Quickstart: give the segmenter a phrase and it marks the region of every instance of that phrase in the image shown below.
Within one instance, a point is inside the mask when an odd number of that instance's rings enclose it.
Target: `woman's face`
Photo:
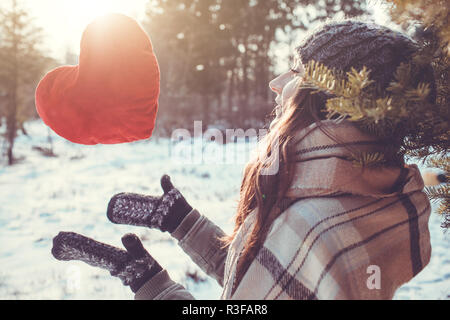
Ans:
[[[295,59],[294,64],[287,72],[283,73],[271,81],[270,80],[269,86],[271,90],[277,94],[275,101],[278,104],[275,108],[276,113],[276,117],[269,127],[273,126],[281,114],[283,110],[286,106],[287,101],[294,95],[299,79],[304,73],[304,69],[299,59]]]

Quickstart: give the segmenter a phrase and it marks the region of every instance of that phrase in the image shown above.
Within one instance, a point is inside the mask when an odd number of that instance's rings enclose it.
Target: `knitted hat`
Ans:
[[[375,82],[381,90],[386,89],[394,78],[394,73],[401,62],[407,62],[418,49],[418,44],[405,34],[379,25],[350,19],[342,21],[325,23],[314,30],[306,37],[296,49],[301,61],[305,66],[311,59],[319,62],[330,68],[346,72],[350,71],[352,67],[359,71],[365,66],[370,70],[369,78]],[[425,69],[420,78],[416,79],[415,86],[420,82],[428,82],[431,86],[429,98],[433,102],[435,98],[435,92],[433,72],[430,66]]]
[[[123,143],[151,137],[155,123],[160,85],[160,76],[158,64],[149,37],[136,21],[124,15],[118,14],[110,14],[97,19],[87,26],[82,36],[79,65],[59,67],[49,72],[39,83],[35,94],[37,112],[45,123],[59,135],[75,143],[90,145]]]

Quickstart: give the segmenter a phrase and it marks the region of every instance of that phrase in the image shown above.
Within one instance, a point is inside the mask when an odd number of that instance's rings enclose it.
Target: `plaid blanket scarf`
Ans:
[[[429,263],[431,252],[428,222],[431,209],[429,200],[423,191],[424,184],[417,166],[412,164],[401,168],[386,167],[362,170],[349,161],[349,147],[367,151],[375,150],[378,143],[348,122],[321,121],[339,140],[338,144],[325,134],[314,124],[299,132],[296,167],[293,182],[287,194],[291,204],[274,222],[263,246],[238,285],[234,283],[237,261],[254,223],[255,212],[249,215],[230,246],[225,267],[223,299],[391,299],[398,288],[419,273]]]

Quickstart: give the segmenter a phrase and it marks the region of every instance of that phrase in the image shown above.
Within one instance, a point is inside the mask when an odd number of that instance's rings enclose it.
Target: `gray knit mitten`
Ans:
[[[142,243],[136,235],[132,234],[127,234],[122,237],[122,242],[126,250],[120,249],[97,241],[76,233],[70,232],[60,232],[53,240],[53,247],[51,252],[56,259],[65,261],[72,260],[80,260],[92,266],[102,268],[108,270],[112,276],[120,278],[123,284],[130,287],[133,292],[137,292],[145,283],[163,269],[158,263],[143,247]]]
[[[164,192],[163,196],[157,197],[132,193],[120,193],[113,196],[108,204],[107,215],[110,221],[117,224],[124,224],[138,226],[145,226],[151,228],[156,228],[162,231],[167,231],[171,233],[175,230],[184,218],[192,209],[180,192],[172,184],[168,175],[163,175],[161,179],[161,186]]]

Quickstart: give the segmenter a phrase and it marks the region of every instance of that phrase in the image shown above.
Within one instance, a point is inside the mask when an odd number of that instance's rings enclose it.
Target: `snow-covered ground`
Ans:
[[[252,143],[239,142],[222,146],[215,143],[204,145],[204,155],[209,157],[207,164],[181,163],[174,156],[174,147],[168,139],[155,139],[120,145],[84,146],[73,144],[52,133],[56,157],[49,159],[31,148],[35,145],[47,147],[47,128],[39,120],[26,124],[31,138],[23,136],[17,139],[16,155],[25,156],[25,160],[11,167],[0,166],[0,192],[2,196],[0,204],[0,299],[132,299],[134,294],[118,280],[110,276],[108,272],[87,265],[81,262],[59,262],[51,256],[52,239],[60,231],[72,231],[121,248],[120,238],[123,234],[132,232],[141,237],[146,248],[169,272],[172,278],[186,286],[197,299],[219,299],[222,289],[211,279],[198,283],[193,282],[185,273],[198,271],[201,276],[206,277],[169,235],[144,228],[116,225],[109,222],[106,216],[106,205],[113,194],[124,191],[157,195],[163,193],[158,182],[164,172],[170,175],[175,186],[180,189],[192,206],[221,226],[225,232],[232,232],[232,218],[235,212],[242,170]],[[433,252],[430,264],[418,276],[398,290],[395,299],[448,299],[450,292],[450,268],[449,235],[444,235],[440,226],[440,217],[433,213],[430,222]],[[225,163],[215,164],[214,159],[224,151],[228,159]]]

